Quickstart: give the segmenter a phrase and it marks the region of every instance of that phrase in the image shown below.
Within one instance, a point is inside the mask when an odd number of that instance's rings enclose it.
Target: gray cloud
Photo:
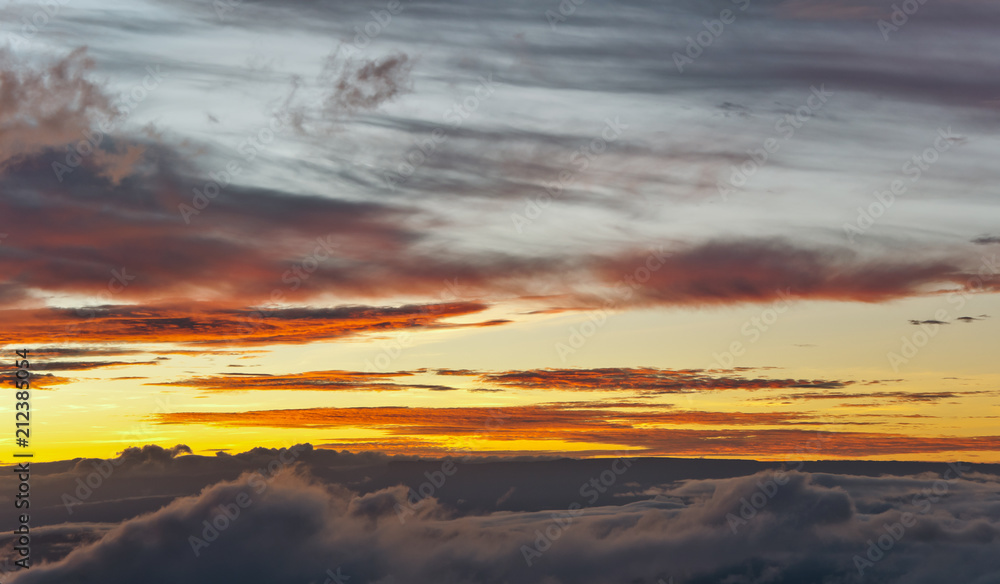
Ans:
[[[958,465],[963,477],[956,479],[945,464],[932,473],[878,476],[769,470],[746,476],[679,480],[669,484],[647,483],[653,476],[638,467],[623,470],[619,492],[640,491],[613,505],[608,498],[590,500],[583,485],[588,475],[600,477],[613,461],[593,460],[582,478],[568,480],[561,501],[539,509],[468,514],[434,496],[412,503],[407,488],[395,485],[365,492],[314,477],[304,468],[282,470],[266,481],[259,474],[247,474],[207,486],[197,494],[178,498],[159,510],[129,519],[110,530],[102,524],[69,524],[60,528],[66,533],[89,534],[63,559],[14,576],[15,584],[38,584],[101,581],[111,584],[136,582],[205,584],[226,581],[256,583],[324,581],[326,570],[339,568],[355,582],[442,582],[498,583],[506,581],[549,583],[652,582],[673,577],[675,582],[860,582],[855,556],[865,557],[869,543],[896,529],[884,557],[863,568],[864,580],[892,583],[929,584],[949,577],[955,581],[988,583],[999,567],[993,549],[1000,538],[1000,523],[994,511],[1000,502],[1000,477]],[[463,466],[437,490],[451,500],[471,493],[449,482],[488,470],[489,466]],[[542,479],[561,462],[536,462],[531,472],[538,497]],[[220,518],[243,493],[251,500],[229,521]],[[263,449],[246,455],[262,461],[275,458],[279,451]],[[214,540],[194,554],[191,544],[206,533]],[[539,556],[530,555],[531,567],[524,558],[533,545],[545,548]],[[216,537],[204,522],[225,525]],[[567,513],[571,502],[583,503],[580,513]],[[864,463],[872,468],[893,469],[892,463]],[[553,513],[562,517],[563,525],[554,529]],[[500,483],[496,492],[516,492]],[[412,511],[400,522],[399,508]],[[896,524],[913,522],[900,533]]]
[[[335,116],[373,110],[410,90],[411,86],[410,76],[413,66],[413,60],[405,54],[397,53],[380,59],[359,61],[349,57],[342,59],[335,53],[328,58],[319,79],[329,92],[325,97],[323,105],[325,113]]]
[[[0,173],[33,156],[69,145],[87,144],[75,151],[77,161],[94,169],[97,174],[118,183],[127,174],[142,151],[134,148],[114,153],[111,137],[104,143],[103,132],[94,131],[97,126],[112,126],[121,114],[115,107],[107,89],[91,79],[96,64],[87,54],[85,46],[74,50],[67,55],[40,67],[4,47],[0,47]],[[88,144],[88,135],[101,135],[101,140],[91,140],[103,146]]]

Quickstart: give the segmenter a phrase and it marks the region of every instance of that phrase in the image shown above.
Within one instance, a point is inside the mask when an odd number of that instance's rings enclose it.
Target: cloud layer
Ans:
[[[19,584],[84,582],[218,582],[220,577],[246,583],[325,581],[329,573],[343,575],[355,582],[482,582],[595,583],[612,581],[737,582],[855,582],[930,583],[948,579],[986,584],[993,582],[1000,566],[993,552],[1000,534],[1000,526],[992,510],[1000,501],[1000,484],[995,474],[983,474],[961,464],[918,476],[866,476],[771,470],[748,476],[686,480],[664,485],[644,483],[635,461],[608,459],[591,464],[593,474],[558,505],[533,512],[511,511],[466,515],[432,497],[412,499],[406,487],[397,485],[364,494],[287,468],[215,483],[194,496],[180,497],[158,511],[130,519],[106,531],[97,542],[82,545],[60,561],[16,575],[12,581]],[[622,486],[629,482],[649,494],[629,496],[630,503],[616,503],[598,491],[628,492]],[[449,482],[478,471],[475,466],[452,467],[436,489],[455,490]]]

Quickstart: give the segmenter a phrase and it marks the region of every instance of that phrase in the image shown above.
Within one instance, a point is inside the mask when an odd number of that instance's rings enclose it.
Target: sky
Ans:
[[[788,460],[803,456],[824,459],[1000,462],[1000,378],[995,365],[1000,234],[997,185],[1000,7],[976,0],[632,2],[262,1],[55,1],[0,4],[0,344],[6,360],[28,348],[32,377],[30,450],[37,462],[112,457],[130,447],[185,445],[192,454],[208,456],[309,443],[318,449],[393,455],[620,456]]]

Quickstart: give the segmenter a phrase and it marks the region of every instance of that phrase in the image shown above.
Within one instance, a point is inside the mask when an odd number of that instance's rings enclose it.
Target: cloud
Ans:
[[[877,21],[883,14],[883,10],[869,2],[845,1],[832,2],[821,0],[786,0],[776,6],[775,12],[778,17],[826,22],[848,19]]]
[[[98,357],[133,355],[142,353],[142,350],[123,347],[88,346],[72,347],[64,347],[42,346],[30,350],[30,356],[36,358],[42,358],[46,359],[59,358]]]
[[[414,62],[407,54],[397,53],[378,59],[360,60],[349,57],[339,58],[339,51],[329,55],[319,78],[320,82],[328,92],[323,99],[323,109],[325,114],[336,117],[373,110],[411,90],[410,76]]]
[[[104,134],[93,130],[100,125],[113,123],[120,114],[113,106],[112,100],[102,86],[88,79],[95,69],[95,62],[87,56],[86,47],[80,47],[42,69],[37,69],[6,48],[0,48],[0,175],[36,155],[51,151],[58,152],[62,161],[62,147],[87,141],[88,134]],[[142,154],[141,149],[132,148],[119,153],[106,150],[108,143],[82,159],[82,163],[93,168],[97,174],[118,184]],[[95,149],[91,144],[87,153]]]
[[[92,370],[113,367],[119,367],[139,365],[157,365],[158,361],[138,361],[134,362],[116,361],[48,361],[36,362],[32,366],[33,370],[44,371],[79,371]]]
[[[658,487],[659,495],[620,505],[589,499],[585,488],[537,511],[507,511],[466,515],[432,497],[410,504],[406,487],[398,486],[362,493],[288,469],[264,476],[249,474],[210,485],[196,495],[177,498],[159,510],[123,522],[92,543],[84,543],[60,561],[14,574],[13,584],[53,584],[79,581],[215,583],[221,577],[250,584],[280,581],[319,582],[335,571],[357,582],[407,581],[416,584],[447,581],[548,583],[657,582],[745,582],[858,581],[856,556],[865,557],[870,543],[895,528],[891,546],[861,571],[865,578],[892,583],[932,584],[949,578],[966,582],[993,582],[982,577],[997,571],[993,549],[1000,538],[1000,525],[988,510],[1000,503],[1000,481],[997,476],[968,472],[962,478],[935,476],[861,477],[837,474],[767,471],[747,476],[686,480]],[[611,460],[595,461],[594,477],[611,468],[625,468],[621,481],[636,480],[639,466],[614,467]],[[477,473],[476,467],[462,467],[451,481]],[[250,502],[235,514],[231,506],[237,501]],[[207,534],[212,541],[202,548],[195,541]],[[579,512],[567,512],[570,502],[582,506]],[[222,527],[214,533],[209,529],[212,521]],[[410,511],[401,522],[398,508]],[[447,480],[442,489],[455,488]]]
[[[968,281],[970,272],[957,260],[888,258],[868,261],[842,249],[813,249],[775,240],[714,242],[651,254],[631,252],[602,256],[530,258],[496,254],[452,258],[418,252],[405,243],[407,229],[388,218],[396,212],[369,205],[313,201],[269,211],[272,195],[243,196],[240,210],[225,207],[221,194],[202,228],[188,230],[180,220],[148,224],[130,214],[127,226],[110,216],[127,209],[127,197],[106,213],[95,208],[85,213],[53,194],[55,204],[33,225],[15,226],[15,245],[0,248],[0,266],[12,270],[17,292],[26,303],[31,291],[95,294],[120,305],[92,306],[75,310],[26,308],[20,312],[4,311],[16,327],[9,332],[18,342],[75,325],[80,342],[116,342],[158,339],[182,342],[219,342],[228,335],[243,343],[295,343],[340,336],[366,328],[407,326],[402,322],[379,324],[370,310],[350,308],[251,309],[246,307],[291,300],[319,302],[334,296],[385,299],[407,296],[429,299],[422,317],[414,307],[381,308],[382,314],[409,315],[409,322],[427,324],[449,315],[468,314],[487,308],[478,298],[495,303],[520,301],[564,310],[619,309],[648,306],[701,306],[775,302],[781,299],[874,302],[931,294]],[[218,235],[222,220],[232,218],[229,232],[258,229],[256,237],[238,240]],[[297,220],[296,239],[276,239]],[[232,335],[250,320],[254,335]],[[343,222],[345,228],[334,235],[315,235]],[[371,322],[354,326],[348,321],[352,312]],[[449,304],[432,300],[459,296],[470,300]],[[161,249],[172,249],[169,260],[156,260]],[[176,304],[177,295],[204,302]],[[7,198],[0,206],[19,206],[17,199]],[[293,265],[281,263],[295,257],[297,247],[302,255]],[[340,322],[319,323],[320,314]],[[504,324],[506,320],[496,319],[479,325]],[[351,246],[335,247],[350,236]],[[983,288],[993,290],[996,283],[987,280]],[[57,233],[56,237],[38,238],[40,233]],[[146,213],[151,220],[165,209]],[[261,319],[261,310],[275,316]]]
[[[167,448],[156,445],[148,444],[141,447],[127,447],[113,460],[113,466],[136,470],[147,470],[151,467],[162,470],[165,464],[175,459],[182,454],[192,454],[192,450],[188,445],[180,444]],[[71,472],[80,472],[86,474],[92,472],[94,463],[102,460],[82,458],[77,461]]]
[[[445,318],[478,313],[485,309],[486,305],[460,302],[426,306],[377,307],[349,306],[334,308],[231,309],[211,304],[161,307],[124,305],[91,307],[77,310],[48,308],[0,311],[0,316],[9,317],[16,323],[0,334],[0,344],[19,344],[50,343],[54,339],[85,343],[140,342],[235,346],[247,346],[281,343],[298,344],[345,337],[366,333],[419,328],[440,328],[477,325],[458,325],[441,322]]]
[[[567,443],[595,450],[626,449],[649,456],[684,456],[777,457],[799,452],[804,441],[821,440],[823,455],[841,458],[874,457],[889,455],[973,451],[988,452],[1000,445],[1000,436],[931,436],[893,433],[814,430],[780,427],[831,423],[805,413],[787,412],[744,412],[658,411],[651,405],[647,411],[633,411],[629,408],[582,406],[575,404],[541,404],[496,408],[474,407],[400,407],[316,408],[219,412],[171,412],[154,415],[156,423],[171,425],[205,425],[224,428],[368,429],[389,437],[435,439],[441,443],[461,441],[486,441],[499,445],[526,440],[537,442],[532,451],[544,451],[543,441],[551,442],[553,452],[564,451]],[[713,429],[690,429],[689,425],[710,425]],[[368,439],[363,441],[372,448],[383,448]],[[758,426],[748,430],[740,426]]]
[[[903,391],[859,392],[855,393],[835,392],[822,392],[790,393],[781,395],[779,399],[796,400],[870,400],[875,401],[884,400],[897,403],[909,403],[932,402],[948,399],[957,399],[972,395],[991,395],[995,392],[983,390],[984,391],[949,391],[927,392]],[[763,400],[773,400],[776,398],[756,398]]]
[[[630,390],[653,393],[669,393],[696,390],[727,390],[738,389],[751,390],[789,388],[812,388],[835,389],[850,385],[852,381],[773,379],[750,379],[735,375],[712,374],[704,370],[675,370],[652,368],[596,368],[592,369],[542,369],[480,374],[478,379],[484,382],[512,388],[529,389],[588,391]]]
[[[190,187],[204,188],[204,179],[184,179],[182,166],[171,167],[171,151],[157,150],[161,170],[110,188],[79,168],[63,189],[46,175],[48,164],[39,158],[26,161],[0,179],[0,186],[17,194],[0,199],[0,216],[21,217],[25,220],[3,226],[10,236],[0,248],[0,265],[14,275],[12,282],[24,297],[31,291],[58,292],[130,300],[168,297],[206,300],[230,298],[243,306],[272,302],[274,289],[290,300],[353,288],[355,293],[379,289],[372,281],[352,283],[349,271],[366,258],[399,253],[407,241],[419,238],[413,230],[400,224],[406,211],[372,203],[339,201],[315,196],[295,196],[279,192],[230,186],[206,209],[186,224],[178,205],[191,203]],[[322,263],[321,273],[310,275]],[[55,235],[44,239],[42,231]]]
[[[977,321],[984,320],[990,316],[984,314],[977,317],[966,316],[958,317],[954,320],[959,321],[966,323],[969,323]]]
[[[972,267],[955,258],[929,256],[915,261],[899,257],[870,258],[850,249],[831,247],[825,248],[793,243],[779,239],[721,240],[685,247],[659,254],[647,265],[643,256],[637,255],[612,261],[596,262],[605,282],[628,282],[634,293],[623,301],[630,305],[703,305],[780,301],[782,292],[793,299],[883,302],[898,298],[923,295],[950,284],[964,285],[972,275]],[[986,282],[987,289],[994,289],[997,282]]]
[[[398,383],[391,381],[395,378],[412,376],[413,372],[398,372],[380,373],[331,370],[284,375],[264,374],[229,374],[201,377],[166,383],[155,384],[189,387],[214,391],[300,390],[345,391],[397,391],[413,389],[442,390],[452,390],[456,388],[440,385],[409,383]]]
[[[931,319],[933,320],[909,320],[909,324],[918,325],[928,324],[931,325],[945,325],[950,324],[949,322]],[[969,323],[980,320],[984,320],[990,316],[986,315],[981,315],[978,317],[964,316],[955,318],[954,321]]]
[[[191,203],[193,189],[204,190],[210,169],[198,167],[164,144],[148,144],[149,164],[140,175],[125,177],[119,185],[109,185],[90,169],[79,167],[59,189],[47,175],[52,159],[39,153],[27,157],[0,178],[0,188],[13,194],[0,200],[0,215],[27,218],[2,227],[9,236],[0,247],[0,268],[13,276],[0,290],[10,304],[29,305],[43,294],[70,294],[79,303],[100,296],[102,304],[129,302],[163,306],[177,298],[224,303],[235,310],[271,302],[329,304],[332,298],[358,303],[422,299],[429,304],[458,289],[463,300],[496,302],[529,299],[537,312],[601,307],[698,306],[774,302],[780,289],[796,299],[878,302],[923,295],[968,283],[975,268],[959,249],[925,249],[919,254],[888,252],[863,254],[847,247],[796,242],[777,237],[719,238],[656,245],[652,251],[628,242],[603,252],[571,250],[524,253],[519,246],[445,246],[454,234],[470,227],[465,221],[422,206],[387,200],[347,200],[305,192],[229,184],[197,215],[186,216],[178,209]],[[375,65],[370,75],[390,75]],[[983,289],[994,290],[996,282],[988,281]]]
[[[238,354],[231,351],[205,349],[197,350],[173,349],[144,349],[115,346],[83,345],[79,346],[62,346],[58,347],[48,346],[35,347],[29,350],[29,357],[35,359],[57,359],[91,357],[104,357],[146,354],[157,355],[176,355],[199,356],[219,354],[230,355],[248,355],[260,352],[252,350],[241,350]]]
[[[435,370],[434,375],[446,377],[445,382],[431,385],[410,383],[402,384],[388,381],[394,378],[412,377],[417,372],[407,371],[388,372],[320,371],[283,375],[270,375],[232,374],[202,377],[173,382],[169,384],[215,390],[298,389],[362,389],[385,390],[415,388],[438,389],[456,389],[446,378],[459,376],[473,377],[479,382],[507,389],[581,391],[630,391],[646,394],[680,393],[702,390],[754,390],[796,388],[812,388],[835,389],[851,385],[852,381],[747,378],[733,374],[726,375],[702,370],[672,370],[653,368],[598,368],[594,369],[548,369],[521,371],[487,372],[468,370]]]
[[[230,183],[198,214],[186,217],[178,209],[192,202],[192,189],[204,189],[209,174],[164,144],[149,144],[150,167],[111,186],[83,166],[58,189],[46,175],[51,159],[40,154],[27,157],[0,178],[0,187],[15,194],[0,200],[0,215],[28,218],[3,227],[9,236],[0,247],[0,268],[13,275],[0,291],[11,305],[36,306],[39,294],[70,294],[78,304],[101,297],[101,304],[135,303],[177,313],[177,299],[223,303],[234,311],[271,302],[328,305],[334,297],[341,303],[436,301],[444,297],[490,303],[528,301],[535,312],[658,306],[702,306],[774,302],[780,289],[796,299],[877,302],[924,295],[967,284],[975,267],[956,249],[927,249],[919,255],[888,252],[866,254],[841,246],[811,244],[772,237],[711,239],[661,245],[651,251],[627,243],[604,252],[570,250],[524,253],[515,246],[444,246],[452,234],[470,226],[425,207],[382,200],[368,202]],[[380,79],[403,66],[401,57],[363,74]],[[987,281],[984,290],[996,289],[995,282]]]

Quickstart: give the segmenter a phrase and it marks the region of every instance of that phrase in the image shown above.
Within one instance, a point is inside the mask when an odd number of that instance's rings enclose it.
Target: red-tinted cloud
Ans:
[[[485,305],[473,303],[451,303],[430,306],[310,308],[263,310],[235,310],[206,304],[168,307],[114,306],[78,310],[60,309],[29,309],[0,311],[0,317],[8,324],[0,334],[0,345],[50,344],[54,342],[95,343],[131,342],[154,343],[184,343],[214,345],[257,345],[279,343],[301,343],[345,337],[362,333],[418,328],[461,326],[440,322],[445,318],[477,313],[485,309]]]
[[[175,382],[155,384],[189,387],[205,390],[220,391],[297,390],[350,391],[397,391],[411,389],[423,389],[444,391],[456,389],[448,386],[413,383],[396,383],[393,379],[411,377],[414,373],[405,371],[384,373],[330,370],[281,375],[261,374],[228,374],[195,378]]]
[[[694,456],[769,457],[801,453],[808,442],[814,455],[854,458],[899,454],[994,450],[1000,446],[1000,436],[959,437],[953,436],[927,436],[874,432],[840,432],[765,427],[813,422],[813,418],[807,414],[767,412],[753,413],[620,411],[585,409],[580,410],[551,404],[546,406],[531,406],[496,408],[469,407],[463,408],[324,408],[238,412],[178,412],[159,414],[154,418],[162,424],[205,424],[224,427],[327,428],[362,428],[387,432],[392,436],[419,440],[435,437],[443,439],[482,438],[504,441],[525,440],[567,442],[599,448],[606,445],[637,450],[642,454],[664,456]],[[751,430],[734,428],[702,430],[676,427],[693,424],[736,426],[765,426]]]
[[[482,381],[507,387],[522,389],[603,391],[614,390],[633,390],[642,392],[663,393],[679,392],[697,389],[716,390],[743,389],[748,390],[791,388],[813,388],[832,389],[844,387],[852,381],[745,378],[735,375],[710,375],[704,370],[674,370],[654,368],[597,368],[593,369],[542,369],[481,374],[478,378]]]
[[[28,157],[84,140],[85,133],[100,123],[112,122],[116,115],[110,98],[101,85],[87,78],[96,66],[83,47],[42,68],[36,68],[5,48],[0,48],[0,174]],[[133,148],[118,155],[99,148],[95,151],[91,146],[80,160],[98,174],[117,181],[141,152]],[[50,168],[45,178],[55,180],[55,176]],[[60,161],[66,156],[63,152]]]
[[[216,390],[294,389],[401,389],[408,388],[453,389],[448,378],[460,376],[473,377],[479,382],[508,389],[582,391],[631,391],[643,394],[673,393],[700,390],[754,390],[798,388],[834,389],[846,386],[852,381],[748,378],[733,374],[716,372],[710,374],[703,370],[673,370],[654,368],[597,368],[593,369],[548,369],[521,371],[487,372],[439,369],[434,371],[436,375],[446,377],[444,384],[427,385],[390,383],[390,379],[411,376],[415,373],[407,371],[372,373],[349,371],[320,371],[281,375],[266,375],[232,374],[193,378],[169,383],[174,385]]]

